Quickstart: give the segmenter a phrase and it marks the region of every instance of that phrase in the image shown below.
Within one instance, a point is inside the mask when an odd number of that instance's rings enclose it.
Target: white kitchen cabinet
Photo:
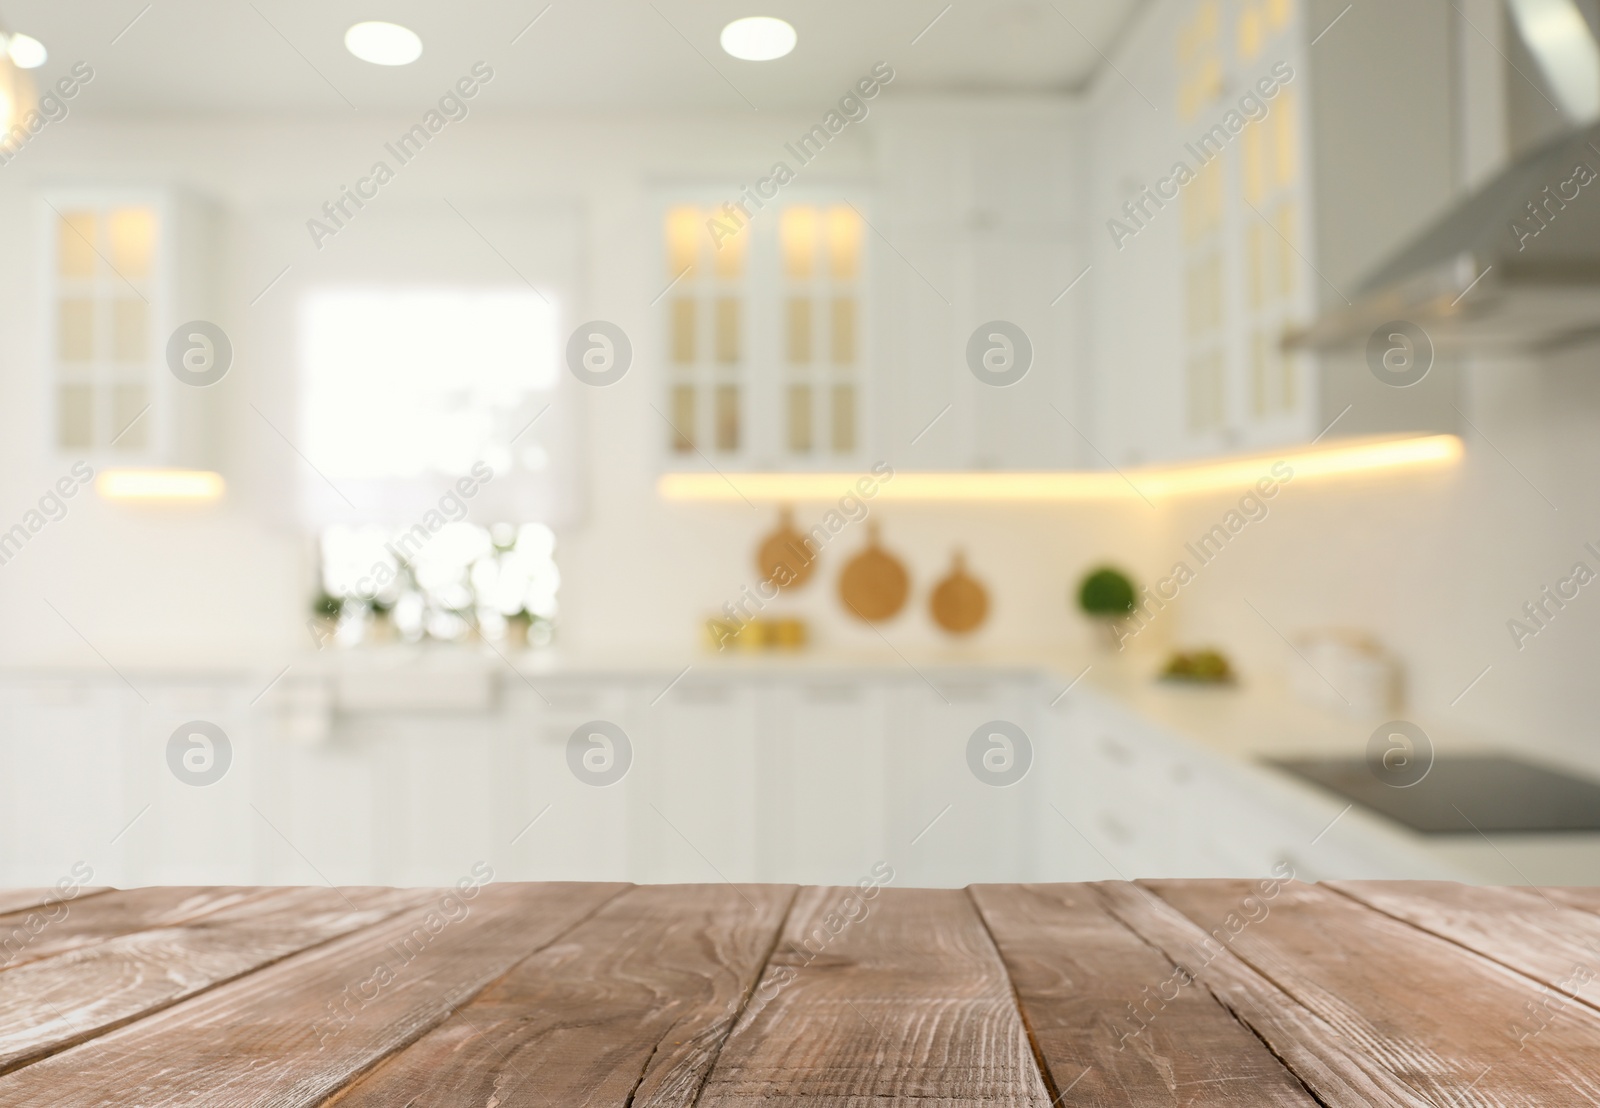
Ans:
[[[83,187],[51,190],[41,199],[41,288],[46,290],[42,340],[51,370],[47,423],[56,453],[70,462],[90,458],[96,467],[133,464],[210,468],[217,466],[220,441],[205,389],[225,372],[228,351],[216,342],[220,331],[181,341],[181,350],[194,352],[178,367],[193,379],[181,383],[168,363],[168,342],[178,325],[200,320],[215,325],[215,213],[198,199],[166,188]]]
[[[896,869],[898,884],[957,887],[976,881],[1030,880],[1034,861],[1037,812],[1044,789],[1037,763],[1041,736],[1027,675],[1007,673],[931,674],[924,680],[902,682],[894,719],[888,731],[889,839],[885,860]],[[1014,784],[998,786],[979,778],[969,766],[968,747],[975,730],[997,720],[1017,726],[1028,736],[1035,760],[1026,776]]]
[[[825,674],[777,681],[766,689],[762,708],[761,867],[764,875],[811,884],[853,884],[870,874],[873,865],[887,858],[886,792],[892,785],[883,737],[888,728],[899,682],[849,676]]]
[[[1456,430],[1454,370],[1446,358],[1415,388],[1390,388],[1371,373],[1363,350],[1319,357],[1290,343],[1324,309],[1345,307],[1364,275],[1444,206],[1454,189],[1451,49],[1456,29],[1446,0],[1351,7],[1335,0],[1162,0],[1146,8],[1090,91],[1088,220],[1092,256],[1094,439],[1116,465],[1151,463],[1309,443],[1331,426],[1331,437]],[[1179,163],[1196,175],[1185,185],[1174,184]],[[1201,154],[1203,135],[1221,135]]]
[[[336,713],[322,742],[306,742],[269,703],[250,706],[262,680],[139,679],[146,704],[116,678],[42,679],[0,687],[0,885],[52,884],[83,860],[103,883],[451,884],[488,866],[498,880],[785,881],[850,884],[887,862],[899,885],[956,887],[980,881],[1066,881],[1150,877],[1262,877],[1287,861],[1301,877],[1456,877],[1421,841],[1353,811],[1322,835],[1344,803],[1193,744],[1085,683],[1062,696],[1059,676],[1020,670],[936,668],[919,672],[820,670],[802,672],[591,674],[522,678],[497,672],[493,694],[472,710]],[[181,722],[213,721],[229,735],[233,764],[213,785],[184,784],[169,768],[165,744]],[[633,747],[629,772],[610,786],[587,784],[567,764],[573,731],[597,720],[620,726]],[[990,784],[968,764],[972,733],[998,720],[1021,728],[1033,750],[1028,775],[1008,786]]]
[[[767,801],[762,792],[764,751],[760,736],[760,689],[753,681],[689,673],[662,695],[654,692],[638,713],[630,794],[631,848],[636,879],[653,882],[753,881],[760,876],[760,811]],[[670,674],[660,680],[663,689],[671,679]]]
[[[204,884],[220,873],[250,874],[256,865],[258,841],[273,834],[251,807],[257,796],[255,777],[258,747],[243,685],[216,681],[145,682],[149,704],[138,704],[127,716],[129,728],[122,741],[125,754],[123,785],[128,804],[138,810],[148,808],[126,834],[122,884]],[[196,730],[196,724],[217,728],[216,736]],[[170,751],[177,754],[180,770],[173,770]]]
[[[387,756],[381,734],[350,735],[342,727],[325,741],[311,744],[290,740],[269,714],[262,724],[265,737],[257,749],[257,775],[260,786],[254,817],[262,829],[257,833],[258,881],[287,884],[372,884],[387,870],[389,845],[381,839],[379,801],[384,778],[381,768]]]
[[[1089,264],[1078,207],[1082,166],[1080,117],[1076,107],[1039,100],[1006,101],[999,104],[912,102],[887,106],[878,123],[878,168],[888,199],[880,228],[895,250],[879,258],[883,343],[878,360],[884,368],[883,409],[891,415],[881,437],[884,455],[899,468],[930,470],[1064,469],[1087,465],[1086,446],[1070,425],[1088,425],[1084,289],[1061,295]],[[1020,326],[1032,345],[1032,365],[1019,382],[1001,387],[979,380],[968,365],[967,343],[979,326],[998,319]]]
[[[654,814],[635,810],[640,795],[638,714],[640,689],[632,684],[604,680],[534,679],[532,689],[513,679],[505,690],[499,755],[492,785],[495,798],[496,830],[490,861],[499,880],[629,880],[634,876],[629,857],[630,826]],[[597,720],[613,723],[629,736],[635,762],[620,781],[605,786],[590,784],[573,773],[568,762],[568,743],[582,725]]]
[[[119,681],[114,686],[97,679],[53,679],[7,686],[0,693],[0,868],[0,886],[51,885],[70,874],[75,863],[86,862],[93,870],[92,884],[126,881],[129,859],[139,852],[126,844],[136,828],[117,838],[148,800],[133,804],[124,780],[133,745],[123,741],[137,696]]]

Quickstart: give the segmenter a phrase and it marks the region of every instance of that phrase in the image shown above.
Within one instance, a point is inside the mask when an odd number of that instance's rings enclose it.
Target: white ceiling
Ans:
[[[43,40],[52,56],[38,75],[51,79],[83,60],[97,75],[73,107],[87,114],[270,112],[337,113],[363,109],[409,109],[435,99],[476,61],[487,61],[497,74],[476,107],[491,111],[561,108],[643,110],[687,108],[810,109],[835,100],[880,60],[895,67],[897,90],[1046,92],[1079,89],[1096,71],[1144,0],[855,0],[556,0],[434,0],[0,0],[0,24]],[[751,14],[779,15],[797,26],[800,44],[788,58],[760,63],[736,61],[721,52],[717,36],[726,21]],[[390,69],[357,61],[341,45],[347,25],[372,18],[404,23],[420,33],[426,48],[417,64]]]

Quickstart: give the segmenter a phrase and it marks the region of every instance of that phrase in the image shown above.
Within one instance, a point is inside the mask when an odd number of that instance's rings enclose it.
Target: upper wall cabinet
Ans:
[[[882,426],[884,457],[909,470],[1040,470],[1081,468],[1093,457],[1079,431],[1088,429],[1085,364],[1089,281],[1082,217],[1085,156],[1081,104],[1066,98],[998,98],[899,100],[878,109],[873,137],[884,201],[878,231],[884,327],[880,356],[890,411]]]
[[[208,367],[229,356],[208,334],[183,343],[178,364],[195,379],[185,383],[168,364],[168,341],[180,323],[211,319],[213,229],[209,212],[199,203],[162,189],[78,189],[53,191],[41,198],[44,349],[49,382],[46,424],[54,453],[104,466],[137,464],[213,468],[217,439],[203,399]]]
[[[863,463],[873,439],[872,402],[877,376],[872,340],[872,287],[863,196],[792,189],[758,209],[715,204],[714,193],[668,201],[662,214],[664,253],[663,280],[672,282],[659,303],[667,424],[664,433],[669,468],[759,470],[851,469]]]
[[[661,202],[662,282],[671,284],[659,303],[664,458],[670,469],[851,471],[885,461],[905,470],[1071,469],[1084,464],[1082,374],[1086,311],[1083,286],[1066,291],[1087,265],[1079,216],[1082,166],[1079,107],[1065,98],[917,103],[884,99],[863,126],[875,169],[869,180],[795,183],[760,203],[733,190],[676,191]]]
[[[1094,392],[1096,443],[1118,464],[1136,464],[1308,443],[1320,437],[1453,429],[1454,375],[1442,364],[1415,388],[1396,388],[1375,377],[1364,355],[1312,357],[1293,341],[1324,306],[1346,302],[1363,275],[1446,202],[1454,186],[1451,52],[1455,26],[1447,0],[1363,7],[1309,0],[1161,0],[1148,8],[1092,89],[1089,113]]]

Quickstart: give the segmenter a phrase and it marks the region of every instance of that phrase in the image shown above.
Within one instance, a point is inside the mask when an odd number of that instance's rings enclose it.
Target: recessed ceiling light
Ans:
[[[777,59],[789,54],[797,44],[797,32],[787,21],[773,17],[757,16],[738,19],[725,26],[721,33],[720,43],[726,53],[741,60],[762,61]]]
[[[11,34],[7,50],[11,59],[19,68],[26,69],[38,68],[46,63],[48,53],[43,44],[30,36],[23,34]]]
[[[347,30],[344,41],[347,48],[357,58],[377,65],[398,66],[409,64],[420,56],[423,49],[420,37],[407,27],[387,22],[373,21],[355,24]]]

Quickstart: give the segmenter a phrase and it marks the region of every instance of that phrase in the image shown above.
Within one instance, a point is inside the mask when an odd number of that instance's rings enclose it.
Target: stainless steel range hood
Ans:
[[[1492,178],[1396,252],[1361,282],[1348,306],[1333,308],[1306,331],[1287,337],[1285,345],[1332,349],[1363,345],[1377,326],[1402,319],[1424,327],[1437,347],[1548,350],[1600,338],[1600,54],[1600,4],[1593,0],[1505,0],[1506,34],[1515,34],[1535,65],[1519,67],[1495,46],[1512,75],[1505,78],[1519,89],[1530,84],[1569,126],[1559,137],[1529,147]]]
[[[1461,348],[1550,349],[1600,338],[1600,124],[1565,135],[1520,158],[1451,210],[1367,277],[1352,297],[1352,305],[1325,313],[1312,327],[1289,340],[1292,345],[1328,349],[1364,344],[1373,330],[1386,322],[1405,319],[1424,328],[1437,346]]]

